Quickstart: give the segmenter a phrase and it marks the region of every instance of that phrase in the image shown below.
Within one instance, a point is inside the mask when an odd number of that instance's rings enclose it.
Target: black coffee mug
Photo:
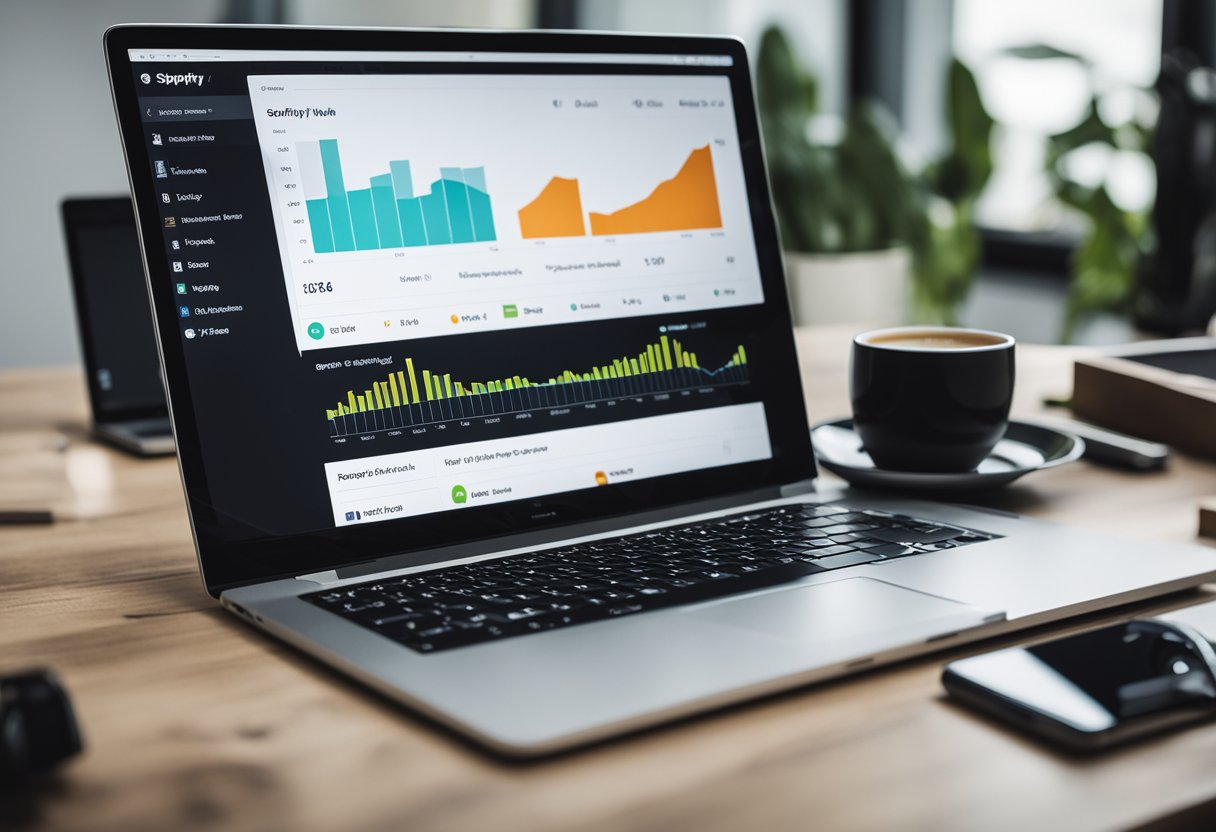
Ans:
[[[883,469],[924,472],[961,472],[974,470],[988,455],[1007,429],[1014,379],[1014,339],[1009,335],[981,330],[943,327],[901,327],[864,332],[854,338],[852,350],[851,391],[854,427],[874,463]]]

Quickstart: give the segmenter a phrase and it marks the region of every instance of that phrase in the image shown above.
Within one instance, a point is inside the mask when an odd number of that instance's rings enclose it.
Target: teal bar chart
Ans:
[[[432,182],[426,194],[415,194],[410,161],[389,160],[387,172],[369,177],[367,187],[347,190],[337,139],[324,139],[313,142],[298,142],[296,148],[306,197],[305,201],[313,249],[317,254],[494,241],[496,236],[491,199],[487,189],[484,167],[441,167],[439,179]]]

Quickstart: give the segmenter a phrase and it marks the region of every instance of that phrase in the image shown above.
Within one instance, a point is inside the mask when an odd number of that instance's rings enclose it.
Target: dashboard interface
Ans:
[[[524,504],[536,519],[548,516],[547,498],[774,458],[769,416],[756,379],[766,360],[761,272],[726,56],[176,50],[129,51],[159,217],[160,240],[144,240],[148,257],[164,257],[212,507],[236,536],[282,535],[507,504]]]

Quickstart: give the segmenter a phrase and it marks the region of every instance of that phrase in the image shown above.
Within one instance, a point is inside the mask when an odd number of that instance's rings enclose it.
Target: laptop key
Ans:
[[[958,536],[963,531],[957,528],[945,527],[934,528],[921,526],[920,530],[911,528],[902,527],[882,529],[877,529],[867,533],[868,537],[893,543],[904,543],[908,544],[923,543],[934,543],[952,539]]]
[[[815,565],[825,569],[836,569],[883,560],[881,556],[868,552],[850,552],[814,559]]]
[[[808,554],[817,559],[822,559],[826,557],[854,551],[852,547],[847,545],[833,545],[827,547],[808,550]]]
[[[890,543],[878,546],[866,550],[868,554],[872,554],[884,558],[897,558],[921,553],[921,551],[914,548],[900,544]]]

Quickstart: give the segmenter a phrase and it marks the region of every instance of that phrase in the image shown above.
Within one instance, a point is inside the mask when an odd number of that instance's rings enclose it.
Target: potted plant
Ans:
[[[942,158],[914,174],[897,155],[893,122],[876,103],[856,104],[837,130],[826,130],[818,111],[818,83],[797,59],[783,31],[772,26],[762,35],[757,70],[757,93],[774,202],[786,254],[787,275],[796,322],[804,324],[837,321],[894,325],[912,318],[954,323],[959,303],[966,297],[979,253],[979,239],[972,223],[972,207],[991,172],[990,138],[994,122],[980,100],[974,77],[962,63],[953,61],[947,79],[947,117],[952,146]]]

